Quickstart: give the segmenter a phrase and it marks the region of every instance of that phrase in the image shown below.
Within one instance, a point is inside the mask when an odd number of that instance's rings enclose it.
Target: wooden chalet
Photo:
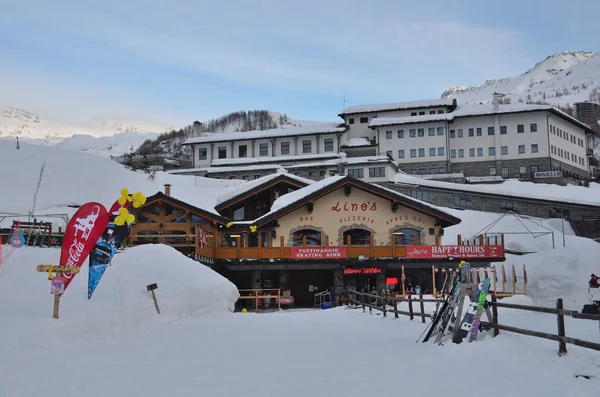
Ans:
[[[199,208],[174,198],[169,189],[148,198],[131,230],[131,244],[154,243],[169,244],[210,266],[236,284],[239,289],[277,288],[289,291],[298,305],[312,305],[314,292],[354,285],[357,289],[386,288],[392,289],[405,270],[409,282],[432,287],[435,276],[430,269],[433,264],[439,268],[456,268],[461,259],[476,262],[481,266],[504,259],[503,239],[472,245],[442,245],[444,228],[460,223],[460,219],[436,207],[386,188],[349,177],[332,177],[316,182],[284,174],[262,178],[225,191],[213,208]]]

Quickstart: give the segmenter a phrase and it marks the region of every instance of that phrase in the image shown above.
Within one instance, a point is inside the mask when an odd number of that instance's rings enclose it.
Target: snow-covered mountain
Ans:
[[[458,86],[446,90],[442,93],[441,98],[456,98],[458,103],[490,103],[494,92],[506,94],[505,100],[509,99],[511,103],[545,102],[550,104],[563,106],[577,102],[589,100],[600,103],[600,52],[572,51],[566,51],[549,56],[524,73],[519,76],[488,80],[484,84],[476,86]]]

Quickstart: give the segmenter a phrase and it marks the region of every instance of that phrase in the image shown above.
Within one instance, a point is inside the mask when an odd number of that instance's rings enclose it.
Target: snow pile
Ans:
[[[164,245],[145,245],[128,249],[114,257],[112,266],[108,267],[91,300],[87,299],[88,266],[86,261],[61,299],[59,321],[52,319],[52,304],[53,300],[47,275],[36,271],[37,264],[57,263],[60,256],[60,249],[18,248],[0,268],[0,317],[7,320],[0,329],[0,340],[10,340],[14,343],[32,343],[43,336],[39,342],[58,340],[70,341],[101,336],[115,336],[139,327],[148,328],[209,312],[232,312],[239,293],[234,284],[202,264],[188,258],[172,248]],[[156,294],[161,314],[157,313],[151,296],[146,289],[146,285],[158,283]]]

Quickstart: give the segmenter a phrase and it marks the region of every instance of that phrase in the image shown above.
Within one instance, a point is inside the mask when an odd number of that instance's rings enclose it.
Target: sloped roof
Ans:
[[[205,209],[194,206],[186,202],[179,200],[160,191],[155,194],[151,196],[147,197],[146,202],[141,208],[148,206],[154,202],[159,200],[164,201],[188,210],[203,217],[216,221],[220,223],[225,224],[229,222],[227,218]]]

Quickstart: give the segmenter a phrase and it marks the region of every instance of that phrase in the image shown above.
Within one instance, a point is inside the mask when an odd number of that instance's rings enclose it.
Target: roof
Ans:
[[[256,139],[264,139],[281,137],[309,135],[321,134],[340,133],[345,132],[347,128],[343,124],[330,122],[332,123],[322,123],[308,126],[298,127],[293,127],[280,129],[260,130],[241,132],[207,133],[200,137],[187,138],[183,145],[232,141]]]
[[[328,153],[304,155],[291,156],[293,155],[285,156],[280,156],[274,157],[270,156],[256,157],[234,158],[224,159],[216,159],[211,162],[212,169],[213,168],[223,165],[240,165],[245,164],[268,163],[279,163],[289,161],[298,161],[314,159],[335,158],[339,158],[340,154],[336,152],[330,152]]]
[[[168,196],[160,191],[155,194],[149,197],[147,197],[146,202],[142,207],[145,207],[154,202],[160,200],[167,202],[185,209],[209,219],[216,221],[220,223],[225,224],[229,222],[229,220],[213,212],[192,205],[183,201],[177,199],[172,196]]]
[[[275,173],[244,183],[244,184],[228,188],[226,192],[219,196],[216,201],[215,209],[219,210],[228,207],[241,199],[245,198],[265,189],[283,182],[302,188],[315,182],[312,180],[300,177],[287,173]]]
[[[341,146],[342,148],[355,147],[366,147],[377,146],[377,145],[366,138],[351,138],[345,143]]]
[[[389,163],[393,165],[397,168],[397,164],[388,157],[386,156],[368,156],[366,157],[342,157],[341,159],[307,163],[286,166],[287,169],[305,168],[327,166],[336,166],[340,164],[347,166],[368,164],[381,163]]]
[[[255,226],[260,226],[277,219],[312,201],[317,199],[335,190],[347,185],[351,185],[362,190],[366,191],[389,200],[396,201],[405,206],[420,212],[428,214],[439,219],[442,227],[456,225],[462,221],[458,218],[434,206],[384,187],[377,185],[368,183],[349,176],[333,176],[314,183],[306,187],[284,195],[275,201],[272,206],[270,212],[260,217],[252,222]],[[235,222],[241,224],[246,222]]]
[[[456,106],[456,99],[443,98],[441,99],[437,99],[403,102],[391,103],[375,104],[352,106],[347,108],[337,116],[343,117],[343,115],[388,111],[436,107],[447,106],[451,107]]]
[[[439,121],[451,121],[457,118],[472,117],[499,114],[506,114],[548,111],[557,116],[581,128],[590,133],[595,133],[590,127],[573,117],[550,105],[516,104],[499,105],[499,110],[495,112],[492,104],[465,104],[457,106],[455,110],[450,113],[431,115],[398,117],[378,118],[371,120],[369,127],[373,129],[384,126],[411,124]]]
[[[539,183],[525,182],[510,179],[498,184],[463,184],[418,178],[404,173],[398,173],[391,180],[391,182],[398,184],[436,188],[448,191],[490,194],[523,200],[532,199],[558,203],[562,204],[567,203],[600,207],[600,184],[591,183],[589,188],[570,185],[566,186]]]

